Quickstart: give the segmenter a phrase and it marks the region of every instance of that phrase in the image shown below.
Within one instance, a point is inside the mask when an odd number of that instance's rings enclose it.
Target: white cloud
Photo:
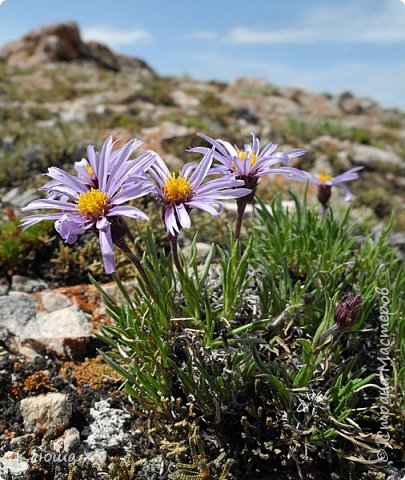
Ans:
[[[213,41],[218,39],[220,35],[216,32],[212,31],[193,31],[192,33],[186,34],[181,37],[184,39],[192,39]]]
[[[221,34],[213,32],[206,36],[198,35],[198,32],[192,32],[191,38],[206,40],[220,40],[225,43],[242,45],[265,44],[309,44],[319,42],[352,43],[369,43],[373,44],[384,43],[405,42],[405,9],[398,0],[381,0],[378,8],[372,9],[373,5],[367,0],[358,0],[351,3],[343,2],[338,6],[331,6],[317,7],[308,11],[302,16],[300,21],[291,21],[288,27],[272,25],[260,26],[236,26]]]
[[[151,43],[153,36],[149,31],[142,29],[120,29],[107,26],[94,26],[83,28],[82,36],[86,41],[95,40],[109,45],[113,48],[142,43],[145,44]]]

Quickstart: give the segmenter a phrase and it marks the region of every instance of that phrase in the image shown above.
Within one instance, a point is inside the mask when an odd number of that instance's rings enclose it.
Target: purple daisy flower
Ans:
[[[260,150],[260,142],[252,132],[252,142],[249,144],[245,144],[243,149],[239,149],[238,147],[220,139],[215,139],[200,133],[198,135],[212,145],[214,149],[214,157],[219,163],[211,168],[210,173],[215,174],[220,174],[243,180],[245,185],[250,191],[248,195],[237,199],[237,218],[235,228],[235,238],[239,240],[243,217],[247,204],[253,201],[259,178],[271,174],[285,174],[305,177],[305,173],[295,168],[288,166],[289,159],[303,155],[307,152],[303,149],[297,148],[282,152],[275,152],[277,145],[270,143]],[[206,154],[209,148],[205,147],[197,147],[189,149],[190,152]]]
[[[296,181],[307,182],[318,187],[318,192],[317,197],[324,210],[326,210],[332,193],[332,187],[335,186],[343,189],[345,195],[343,200],[347,201],[351,199],[352,195],[349,188],[345,183],[359,178],[358,172],[364,168],[362,165],[351,169],[335,177],[323,172],[322,173],[314,174],[306,173],[306,177],[298,176],[292,176],[290,180]]]
[[[214,150],[207,149],[201,162],[197,164],[185,164],[179,174],[172,173],[159,156],[149,172],[156,182],[155,193],[160,199],[164,206],[164,221],[169,237],[176,237],[181,228],[189,228],[191,224],[189,211],[194,208],[202,210],[216,216],[223,212],[224,207],[219,200],[229,198],[238,198],[250,194],[250,189],[242,188],[245,182],[229,177],[223,177],[203,183],[212,165]]]
[[[245,144],[243,150],[237,147],[232,145],[228,142],[220,139],[215,139],[200,133],[198,135],[209,143],[215,148],[214,157],[219,163],[211,169],[211,173],[230,174],[240,178],[252,177],[256,179],[256,184],[258,178],[269,174],[284,173],[284,174],[293,173],[297,174],[298,170],[287,166],[290,159],[296,157],[304,155],[307,151],[300,148],[292,149],[282,152],[275,152],[277,145],[270,143],[260,150],[260,142],[252,132],[252,142],[249,144]],[[197,147],[189,149],[189,151],[204,154],[210,149],[206,147]],[[281,164],[278,169],[273,166]]]
[[[153,182],[145,176],[145,172],[154,162],[157,155],[153,152],[146,152],[134,160],[128,160],[141,143],[137,140],[132,140],[119,150],[113,151],[113,141],[111,136],[105,142],[100,153],[96,152],[93,146],[89,146],[87,150],[88,158],[76,163],[75,166],[78,176],[72,175],[56,167],[50,167],[47,174],[53,180],[39,190],[47,191],[47,198],[33,201],[26,206],[22,211],[43,210],[56,210],[56,212],[34,214],[23,218],[21,224],[25,229],[42,220],[55,220],[55,228],[67,244],[73,244],[77,239],[78,235],[93,227],[98,231],[105,272],[109,275],[115,271],[115,259],[113,249],[114,236],[111,227],[118,226],[119,218],[123,216],[137,219],[148,220],[148,216],[136,207],[123,205],[129,201],[141,197],[151,192],[154,187]]]

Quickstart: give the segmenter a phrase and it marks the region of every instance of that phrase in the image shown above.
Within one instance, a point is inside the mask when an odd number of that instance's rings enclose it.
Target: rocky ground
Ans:
[[[230,83],[202,82],[183,77],[161,77],[142,60],[115,54],[105,46],[94,42],[84,44],[76,25],[61,24],[36,30],[3,48],[0,56],[0,268],[0,478],[104,478],[130,478],[131,469],[138,472],[137,478],[160,478],[166,466],[154,443],[153,427],[147,424],[119,388],[119,379],[97,354],[96,323],[107,321],[101,301],[94,287],[88,285],[88,271],[104,282],[96,240],[85,236],[74,249],[65,246],[56,236],[51,226],[44,225],[22,235],[17,226],[21,207],[39,195],[35,189],[43,183],[42,173],[50,164],[67,168],[80,159],[88,142],[99,145],[111,133],[122,143],[136,136],[167,159],[176,168],[194,157],[184,149],[200,144],[197,131],[239,143],[253,131],[264,140],[308,149],[308,155],[300,159],[299,168],[340,172],[359,164],[365,167],[361,180],[353,185],[356,212],[377,228],[396,209],[396,225],[392,243],[403,247],[405,220],[404,196],[405,176],[405,112],[384,108],[369,98],[358,98],[347,92],[334,96],[293,87],[275,86],[264,81],[243,78]],[[81,473],[75,472],[70,461],[44,461],[41,456],[51,452],[82,459]],[[286,191],[283,180],[265,180],[261,186],[261,196],[269,198],[273,191]],[[207,239],[221,238],[225,222],[216,224],[203,218]],[[130,458],[124,455],[140,445],[150,453],[148,463],[137,455]],[[133,272],[118,259],[118,271],[122,277],[131,278]],[[101,467],[107,455],[112,459],[108,472]],[[106,285],[114,295],[114,286]]]

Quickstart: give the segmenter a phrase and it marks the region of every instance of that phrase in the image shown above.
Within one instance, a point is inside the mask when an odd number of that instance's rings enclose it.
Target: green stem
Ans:
[[[139,259],[132,251],[129,247],[125,240],[122,238],[114,243],[124,252],[127,257],[131,262],[135,266],[142,277],[152,297],[156,300],[157,296],[155,290],[150,282],[146,272],[141,263]]]
[[[249,202],[245,200],[244,196],[243,198],[237,200],[237,216],[236,220],[234,233],[234,237],[236,241],[239,241],[242,226],[244,214],[246,209],[246,207]]]
[[[177,236],[168,235],[168,239],[170,243],[171,250],[173,262],[178,272],[181,276],[184,276],[184,270],[181,264],[178,254],[178,249]]]

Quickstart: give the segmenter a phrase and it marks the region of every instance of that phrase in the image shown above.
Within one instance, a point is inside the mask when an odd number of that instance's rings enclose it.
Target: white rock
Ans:
[[[79,431],[75,428],[71,428],[67,430],[66,430],[63,437],[64,437],[64,448],[65,452],[69,454],[70,453],[77,448],[80,444],[80,435]]]
[[[52,350],[59,354],[65,354],[65,339],[75,339],[90,338],[92,335],[92,323],[91,318],[75,306],[72,306],[51,312],[44,312],[37,315],[36,319],[28,323],[20,337],[26,340],[33,340],[38,345],[42,345],[47,349]]]
[[[49,312],[57,311],[68,307],[72,305],[71,302],[67,296],[61,293],[56,292],[52,291],[47,291],[42,293],[42,298],[41,296],[42,303],[45,309]]]
[[[72,405],[67,396],[60,393],[53,392],[33,397],[24,398],[20,403],[20,409],[24,422],[24,427],[27,432],[32,432],[44,430],[50,431],[57,426],[65,428],[68,426],[72,411]]]

